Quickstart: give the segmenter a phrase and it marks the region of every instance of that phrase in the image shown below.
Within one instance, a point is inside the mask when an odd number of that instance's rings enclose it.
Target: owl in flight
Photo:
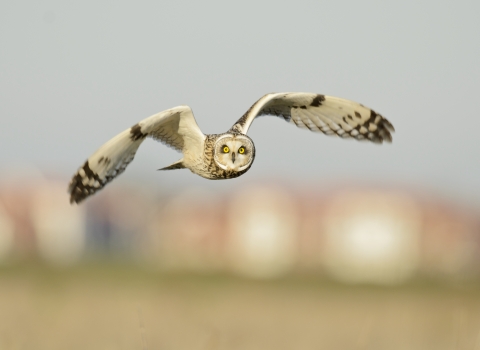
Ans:
[[[265,95],[252,105],[248,111],[225,133],[207,135],[203,134],[196,122],[191,109],[187,106],[178,106],[148,117],[113,138],[98,149],[79,169],[69,184],[70,202],[78,203],[99,190],[124,171],[128,164],[132,161],[139,146],[148,136],[182,152],[183,157],[174,163],[159,170],[170,170],[187,168],[192,172],[208,179],[227,179],[239,177],[250,169],[255,157],[255,147],[252,139],[246,135],[249,128],[255,118],[267,115],[277,116],[296,126],[325,134],[370,141],[376,143],[391,142],[394,129],[391,123],[378,113],[358,103],[340,98],[311,93],[293,92],[295,93],[271,93]]]

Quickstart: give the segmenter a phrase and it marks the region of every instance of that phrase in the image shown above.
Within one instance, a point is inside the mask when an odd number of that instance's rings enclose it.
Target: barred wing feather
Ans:
[[[187,106],[179,106],[151,116],[119,134],[100,147],[78,170],[69,184],[70,202],[78,203],[99,190],[125,170],[129,163],[133,160],[137,150],[146,137],[150,137],[182,152],[186,149],[202,149],[205,136],[200,130],[195,120],[191,109]]]
[[[368,140],[375,143],[392,142],[391,132],[395,131],[391,123],[381,115],[370,109],[356,102],[340,98],[311,93],[272,93],[264,96],[260,99],[234,124],[230,130],[246,134],[251,124],[256,117],[267,115],[272,115],[284,118],[288,122],[305,129],[330,135],[335,135],[345,138],[354,138],[358,140]]]

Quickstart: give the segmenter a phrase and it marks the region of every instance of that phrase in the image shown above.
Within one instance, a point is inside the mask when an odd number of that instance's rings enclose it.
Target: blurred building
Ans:
[[[0,263],[17,259],[40,258],[55,264],[73,264],[93,255],[103,255],[139,260],[162,269],[211,272],[220,271],[237,273],[256,278],[269,278],[297,272],[323,274],[350,283],[399,283],[418,275],[446,278],[480,277],[480,216],[478,211],[458,207],[447,202],[411,191],[395,189],[363,188],[354,186],[325,191],[306,186],[302,189],[293,189],[279,183],[260,183],[220,195],[200,188],[186,188],[179,192],[159,193],[138,186],[107,189],[78,206],[69,205],[65,180],[36,178],[36,181],[0,183]]]
[[[235,271],[254,277],[265,278],[279,276],[291,270],[299,259],[298,241],[299,223],[301,216],[297,209],[296,203],[297,199],[280,186],[270,185],[259,185],[239,190],[236,194],[231,197],[228,209],[226,230],[228,234],[228,255],[231,266]]]
[[[347,191],[340,191],[334,194],[327,204],[326,209],[323,213],[321,228],[325,242],[322,254],[325,268],[334,276],[344,281],[355,282],[391,283],[400,282],[409,278],[416,272],[419,264],[420,255],[422,212],[420,207],[413,197],[397,191],[362,190],[355,189]]]
[[[6,210],[3,203],[0,203],[0,262],[7,260],[13,252],[14,247],[15,231],[14,223],[12,219]]]
[[[85,213],[83,207],[65,205],[65,186],[63,182],[59,181],[46,181],[32,189],[30,204],[30,217],[35,236],[37,254],[44,259],[53,263],[60,264],[69,264],[78,261],[82,256],[84,250],[86,233],[85,228]]]
[[[60,180],[48,180],[40,176],[25,179],[23,176],[0,184],[0,260],[17,260],[36,258],[40,258],[56,264],[68,264],[78,261],[83,253],[86,234],[85,228],[86,218],[84,214],[84,208],[68,206],[65,202],[65,182]]]
[[[224,199],[214,196],[210,193],[200,188],[191,188],[180,192],[176,195],[163,198],[157,202],[149,218],[146,232],[147,238],[144,250],[144,254],[152,264],[165,269],[203,271],[216,271],[224,269],[226,232],[225,231],[225,213],[227,212]]]

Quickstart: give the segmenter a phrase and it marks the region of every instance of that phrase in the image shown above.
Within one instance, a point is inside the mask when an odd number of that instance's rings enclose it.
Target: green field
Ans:
[[[186,349],[190,350],[217,349],[407,349],[480,349],[480,288],[478,284],[456,285],[419,281],[401,287],[346,286],[312,276],[295,276],[273,281],[254,281],[236,277],[215,275],[167,274],[120,264],[97,264],[61,270],[33,264],[26,266],[13,266],[0,268],[0,350],[21,349]]]

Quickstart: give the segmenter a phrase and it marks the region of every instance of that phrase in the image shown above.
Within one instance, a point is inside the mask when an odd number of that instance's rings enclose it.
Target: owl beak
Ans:
[[[235,163],[235,154],[236,153],[232,152],[232,163]]]

